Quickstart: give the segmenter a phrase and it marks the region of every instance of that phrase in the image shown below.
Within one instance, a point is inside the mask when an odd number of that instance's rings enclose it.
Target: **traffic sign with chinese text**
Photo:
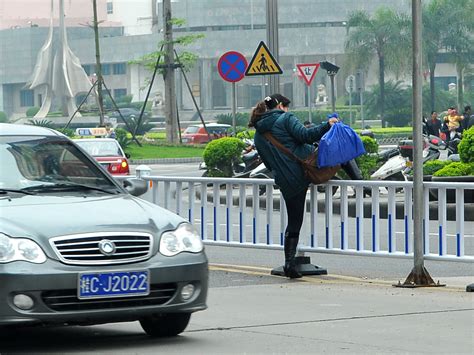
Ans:
[[[218,70],[221,77],[225,80],[229,82],[237,82],[244,78],[247,67],[247,61],[245,57],[241,53],[234,51],[230,51],[223,54],[220,58],[218,62]]]
[[[297,64],[297,68],[307,85],[310,86],[319,68],[320,64],[318,63],[313,63],[309,64]]]
[[[247,70],[245,74],[246,76],[265,75],[278,74],[282,74],[283,72],[281,68],[263,41],[261,41],[256,50],[253,57],[248,65]]]

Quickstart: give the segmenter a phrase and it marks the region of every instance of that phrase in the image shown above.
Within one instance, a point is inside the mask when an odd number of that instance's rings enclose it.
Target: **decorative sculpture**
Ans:
[[[45,96],[42,105],[40,109],[34,118],[45,118],[49,112],[54,98],[60,103],[62,111],[65,116],[70,116],[76,111],[77,107],[74,101],[75,96],[81,92],[88,92],[92,85],[89,79],[81,65],[79,60],[70,49],[67,42],[66,28],[64,22],[64,0],[59,0],[59,39],[56,45],[53,42],[53,0],[51,0],[51,15],[49,33],[46,41],[39,53],[37,57],[37,61],[30,82],[26,84],[29,89],[44,87]]]

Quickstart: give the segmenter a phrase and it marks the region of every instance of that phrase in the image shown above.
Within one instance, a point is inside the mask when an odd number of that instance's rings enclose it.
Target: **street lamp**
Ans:
[[[327,61],[323,61],[321,62],[320,63],[320,67],[325,70],[326,70],[331,82],[331,93],[332,107],[332,111],[335,112],[335,97],[334,80],[334,76],[336,75],[340,68],[334,64]]]

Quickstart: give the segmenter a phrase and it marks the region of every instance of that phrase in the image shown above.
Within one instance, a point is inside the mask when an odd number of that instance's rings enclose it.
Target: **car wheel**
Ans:
[[[156,337],[172,337],[177,335],[184,331],[188,324],[190,319],[191,315],[190,313],[167,313],[163,314],[159,314],[140,320],[140,323],[143,329],[149,336]]]

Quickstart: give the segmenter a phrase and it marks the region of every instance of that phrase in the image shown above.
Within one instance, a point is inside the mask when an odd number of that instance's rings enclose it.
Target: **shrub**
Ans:
[[[442,168],[434,173],[433,175],[436,176],[464,176],[471,175],[473,171],[473,168],[474,164],[470,164],[462,162],[451,162],[451,163]]]
[[[49,128],[54,128],[54,124],[52,121],[45,119],[41,119],[43,120],[28,120],[28,124],[31,125],[39,126]]]
[[[154,124],[150,123],[149,123],[148,119],[142,119],[140,123],[136,129],[136,135],[143,135],[149,131],[154,127]],[[126,124],[124,128],[132,134],[134,130],[138,123],[138,117],[136,118],[125,118],[123,119],[127,122],[128,126]]]
[[[250,114],[246,113],[237,112],[236,115],[236,126],[240,126],[247,127],[248,125],[249,119],[249,115]],[[217,123],[223,124],[227,124],[232,125],[232,114],[219,114],[214,117],[217,121]]]
[[[233,175],[232,164],[240,159],[242,151],[245,147],[245,145],[240,139],[232,137],[219,138],[208,143],[203,153],[203,157],[209,172],[207,176],[222,177],[230,177]]]
[[[26,114],[27,117],[33,117],[37,114],[40,109],[39,107],[31,107],[27,109]]]
[[[0,123],[4,123],[8,122],[7,115],[2,111],[0,111]]]
[[[248,129],[237,133],[236,136],[237,138],[242,139],[254,139],[255,133],[257,131],[253,130],[255,129],[249,130]]]
[[[378,144],[376,140],[368,136],[362,136],[360,137],[362,141],[366,152],[369,153],[377,153],[378,151]]]
[[[122,148],[124,149],[128,146],[129,146],[132,140],[129,138],[128,137],[128,131],[122,128],[116,128],[115,131],[116,135],[116,139]]]
[[[460,158],[461,161],[465,163],[474,163],[474,126],[463,132],[461,141],[458,146],[458,150]]]
[[[70,138],[73,138],[75,135],[75,131],[73,129],[69,128],[58,128],[57,131],[62,133]]]
[[[432,175],[436,173],[439,170],[452,163],[451,161],[433,160],[426,162],[423,166],[423,175]]]

